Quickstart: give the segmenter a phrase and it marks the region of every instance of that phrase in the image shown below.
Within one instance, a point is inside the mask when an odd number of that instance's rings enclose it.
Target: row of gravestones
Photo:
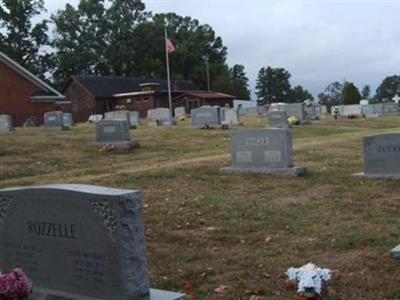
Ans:
[[[64,113],[60,111],[55,111],[51,112],[44,113],[44,124],[45,128],[52,129],[60,129],[60,130],[72,128],[74,124],[73,119],[71,113]],[[15,130],[12,123],[11,116],[3,114],[4,115],[0,115],[0,132],[9,132]]]
[[[399,115],[399,104],[392,102],[387,102],[383,103],[379,103],[363,105],[356,104],[352,105],[342,105],[336,106],[337,112],[338,110],[339,115],[344,116],[362,116],[371,117],[388,116],[392,116]]]

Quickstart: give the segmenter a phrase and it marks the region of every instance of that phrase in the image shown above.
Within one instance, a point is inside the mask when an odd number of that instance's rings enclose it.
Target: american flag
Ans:
[[[170,39],[167,38],[166,41],[166,49],[168,53],[171,53],[175,51],[176,50],[173,44]]]

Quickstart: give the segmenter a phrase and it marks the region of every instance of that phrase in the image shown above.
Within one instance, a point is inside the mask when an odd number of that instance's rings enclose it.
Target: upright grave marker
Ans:
[[[7,115],[4,114],[0,115],[0,132],[8,132],[16,130],[14,129],[12,125],[12,121],[10,115]]]
[[[34,289],[33,300],[44,299],[80,299],[127,300],[135,299],[158,300],[185,300],[185,295],[167,293],[149,288],[144,228],[142,195],[137,190],[126,190],[84,185],[51,185],[42,187],[13,188],[0,190],[0,254],[2,265],[2,271],[8,272],[17,266],[22,268],[33,281]]]
[[[400,179],[400,133],[387,133],[385,134],[381,134],[365,137],[363,138],[364,170],[362,173],[353,174],[358,177],[389,179]]]
[[[198,128],[209,127],[221,127],[221,120],[220,111],[219,107],[215,107],[205,106],[200,108],[192,109],[191,112],[191,123],[192,127]]]
[[[73,117],[72,113],[63,113],[63,120],[64,126],[68,128],[69,129],[71,129],[72,128],[74,124]]]
[[[44,123],[45,129],[56,130],[64,130],[68,128],[64,126],[63,112],[61,111],[49,111],[51,112],[46,112],[44,115]]]
[[[268,123],[269,127],[278,128],[287,128],[289,125],[287,120],[287,116],[286,111],[272,111],[268,113]]]
[[[174,114],[175,118],[178,118],[186,116],[186,111],[185,107],[176,107],[174,110]]]
[[[148,125],[151,126],[164,126],[173,125],[175,120],[171,119],[170,109],[166,108],[156,108],[148,111]]]
[[[221,116],[222,124],[225,124],[229,126],[235,126],[240,124],[239,115],[238,109],[234,108],[221,108]]]
[[[128,149],[132,148],[139,147],[139,142],[131,140],[128,122],[124,121],[120,121],[104,120],[96,123],[96,141],[89,143],[89,146],[98,147],[102,147],[106,145],[112,145],[117,148],[121,148]]]
[[[232,166],[221,170],[228,173],[256,173],[289,176],[303,176],[307,171],[307,167],[293,167],[293,160],[291,129],[268,128],[270,129],[255,129],[238,132],[231,134],[231,150]]]
[[[135,111],[130,111],[129,113],[130,127],[133,128],[137,128],[140,124],[140,117],[139,112]]]

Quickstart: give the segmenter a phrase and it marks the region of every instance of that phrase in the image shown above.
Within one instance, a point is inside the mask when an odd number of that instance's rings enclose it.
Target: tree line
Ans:
[[[166,78],[164,28],[167,29],[169,37],[175,45],[176,50],[170,57],[171,79],[176,80],[191,80],[203,89],[207,88],[207,59],[211,81],[211,89],[228,93],[244,99],[251,98],[244,66],[239,64],[230,67],[227,63],[227,49],[222,40],[210,26],[190,17],[184,17],[174,13],[156,14],[146,10],[145,5],[141,0],[81,0],[76,7],[69,4],[46,19],[34,24],[32,20],[41,16],[45,11],[43,0],[0,0],[0,50],[29,70],[60,88],[72,75],[84,74],[89,75],[103,75],[132,76],[152,78]]]

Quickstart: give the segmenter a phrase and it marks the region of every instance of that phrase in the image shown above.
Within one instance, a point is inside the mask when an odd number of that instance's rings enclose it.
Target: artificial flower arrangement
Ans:
[[[322,295],[322,291],[325,286],[332,278],[332,271],[326,268],[321,268],[311,263],[309,263],[299,268],[289,268],[285,274],[289,277],[289,281],[298,287],[297,292],[301,299],[319,299]]]
[[[0,273],[0,300],[26,300],[32,292],[32,282],[22,270],[17,268],[9,273],[5,274]]]

